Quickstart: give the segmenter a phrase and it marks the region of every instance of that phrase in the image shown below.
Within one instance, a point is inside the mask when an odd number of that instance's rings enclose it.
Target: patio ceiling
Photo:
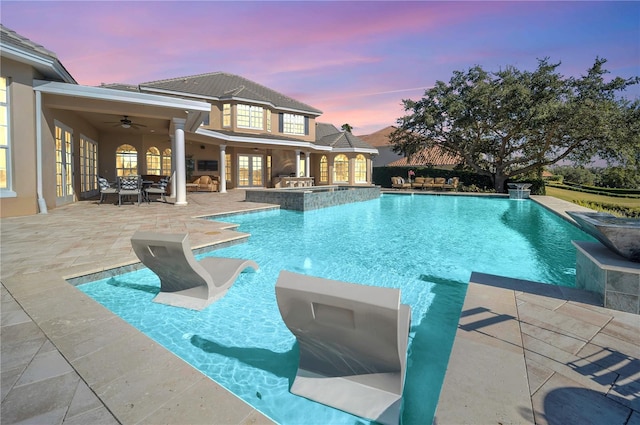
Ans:
[[[104,133],[131,134],[141,135],[150,133],[165,134],[169,133],[170,123],[170,119],[166,118],[154,118],[137,115],[133,113],[128,114],[124,112],[119,115],[96,112],[80,111],[76,111],[76,113],[98,130]],[[140,127],[133,126],[129,128],[123,128],[119,123],[125,114],[134,124],[140,125]]]
[[[50,108],[74,111],[97,129],[104,132],[131,132],[138,134],[157,132],[169,133],[173,118],[181,118],[186,120],[185,131],[195,131],[206,116],[210,111],[210,105],[204,102],[196,101],[97,87],[84,86],[54,82],[42,82],[34,86],[34,90],[43,94],[43,104]],[[125,116],[136,124],[145,125],[139,129],[133,128],[124,128],[117,124]]]

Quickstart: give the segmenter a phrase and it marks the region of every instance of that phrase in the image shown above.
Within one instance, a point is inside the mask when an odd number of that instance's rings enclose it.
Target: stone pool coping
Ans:
[[[28,420],[34,423],[181,423],[264,424],[273,422],[203,375],[67,283],[65,279],[136,262],[128,239],[137,230],[188,232],[193,247],[203,247],[237,234],[221,222],[203,220],[197,217],[273,206],[244,202],[244,191],[231,191],[226,194],[188,194],[189,206],[179,207],[159,203],[122,207],[85,201],[53,210],[47,215],[3,219],[1,229],[2,330],[1,334],[2,398],[2,423],[10,424]],[[526,423],[532,418],[544,424],[563,412],[545,409],[545,402],[556,389],[569,385],[591,391],[574,400],[580,405],[591,406],[594,400],[602,401],[616,418],[626,413],[626,424],[640,422],[636,397],[617,395],[615,386],[599,384],[596,377],[567,369],[581,367],[575,354],[593,355],[602,344],[619,355],[637,361],[640,318],[590,305],[499,286],[500,277],[484,282],[470,282],[463,312],[482,308],[485,314],[515,317],[483,328],[468,321],[481,315],[462,316],[435,418],[438,423],[479,423],[481,418],[512,418],[511,422]],[[496,374],[507,361],[496,364],[496,354],[512,352],[510,367],[521,368],[523,359],[527,377],[520,374],[505,382]],[[535,200],[550,209],[557,205],[555,198]],[[509,409],[497,409],[514,394],[519,396]],[[599,359],[583,360],[597,370]],[[521,340],[536,343],[517,347],[518,334]],[[568,331],[559,326],[563,320],[573,325]],[[548,323],[557,313],[561,319]],[[572,204],[561,203],[561,210]],[[526,396],[525,382],[531,395]]]

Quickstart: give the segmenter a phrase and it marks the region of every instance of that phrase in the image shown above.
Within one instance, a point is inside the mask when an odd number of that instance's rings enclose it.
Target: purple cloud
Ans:
[[[592,63],[596,56],[607,58],[611,76],[631,77],[640,74],[640,2],[481,2],[352,1],[244,2],[192,1],[29,2],[2,0],[2,20],[4,25],[55,52],[70,72],[81,84],[97,85],[103,82],[139,83],[146,81],[219,71],[239,74],[323,110],[320,120],[339,126],[346,122],[356,128],[356,134],[366,134],[393,124],[402,115],[401,100],[408,98],[417,99],[438,80],[448,81],[454,70],[463,70],[478,64],[491,71],[510,64],[525,70],[535,68],[538,58],[550,57],[552,61],[562,61],[561,72],[566,75],[581,75]],[[640,88],[636,88],[627,95],[638,98]]]

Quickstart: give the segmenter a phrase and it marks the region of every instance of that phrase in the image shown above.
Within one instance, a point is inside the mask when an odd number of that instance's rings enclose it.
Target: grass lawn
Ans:
[[[571,202],[582,201],[616,205],[629,208],[640,208],[640,198],[633,198],[613,197],[568,190],[546,186],[546,195],[551,196]]]

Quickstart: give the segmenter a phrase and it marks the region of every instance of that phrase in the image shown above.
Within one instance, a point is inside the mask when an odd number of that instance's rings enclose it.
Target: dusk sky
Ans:
[[[337,125],[350,124],[357,135],[368,134],[394,124],[403,114],[402,99],[419,99],[437,80],[448,81],[455,70],[465,71],[476,64],[493,72],[510,64],[524,71],[536,69],[538,58],[549,57],[552,62],[562,62],[559,71],[566,76],[582,76],[598,57],[606,58],[609,75],[627,78],[640,75],[640,2],[549,2],[313,1],[234,1],[153,2],[149,1],[46,1],[42,2],[0,0],[1,24],[54,52],[79,84],[122,83],[137,84],[149,81],[221,71],[240,75],[324,111],[318,121]],[[640,98],[640,87],[635,86],[625,94],[630,99]]]

